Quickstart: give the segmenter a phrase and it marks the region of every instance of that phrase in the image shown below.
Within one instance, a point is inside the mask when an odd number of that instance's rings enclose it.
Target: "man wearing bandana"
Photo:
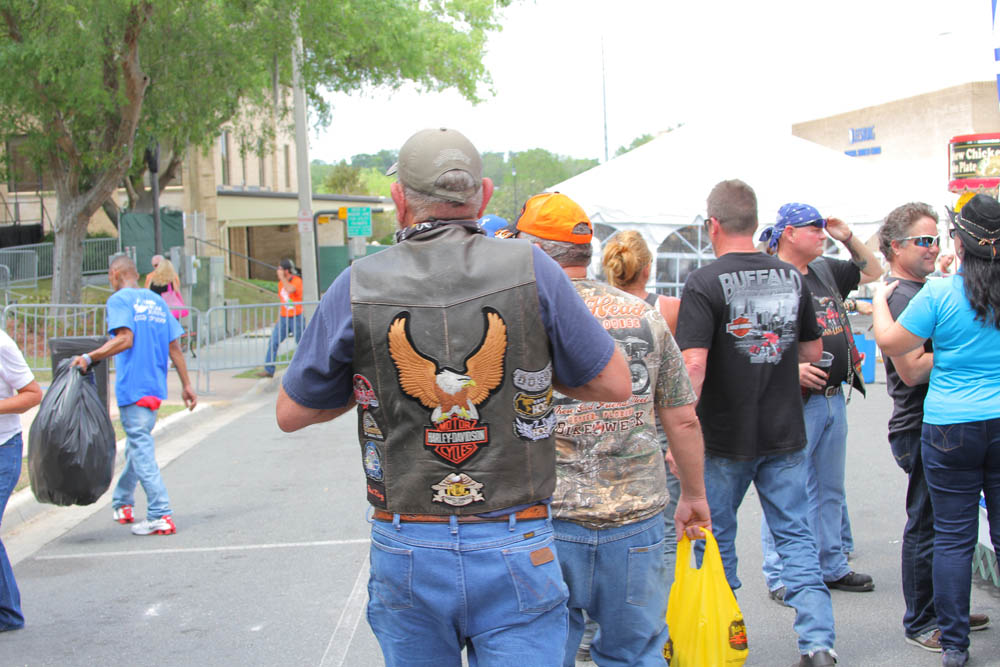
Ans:
[[[388,666],[460,664],[464,648],[470,664],[550,667],[562,663],[567,627],[567,591],[556,556],[549,503],[555,487],[555,453],[551,399],[554,390],[587,401],[623,401],[631,395],[630,374],[623,355],[584,304],[556,262],[528,244],[486,238],[479,223],[494,187],[482,174],[482,157],[468,139],[455,130],[434,128],[415,133],[403,146],[390,174],[399,176],[391,189],[400,228],[394,247],[355,262],[333,282],[308,326],[283,381],[276,408],[279,428],[292,431],[337,417],[357,405],[360,451],[372,515],[368,617]]]
[[[818,323],[823,330],[823,345],[827,366],[799,363],[807,437],[808,478],[807,485],[810,509],[810,522],[817,544],[823,578],[829,588],[853,592],[873,591],[874,585],[871,576],[851,571],[843,538],[849,533],[844,483],[846,458],[847,419],[843,383],[864,393],[865,387],[860,372],[860,356],[856,351],[843,300],[860,284],[877,280],[881,274],[881,266],[871,250],[853,233],[845,222],[836,218],[825,218],[811,205],[790,202],[779,209],[776,223],[764,230],[760,238],[778,258],[793,265],[803,274],[806,285],[812,294]],[[785,587],[781,578],[782,564],[774,547],[773,537],[765,518],[762,522],[762,543],[764,551],[764,575],[772,598],[780,602],[784,600]],[[822,257],[829,237],[842,243],[851,255],[851,261]]]

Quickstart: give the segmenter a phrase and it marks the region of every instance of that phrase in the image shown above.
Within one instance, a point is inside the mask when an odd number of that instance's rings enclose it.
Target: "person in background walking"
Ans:
[[[40,403],[43,394],[19,349],[6,332],[0,330],[0,523],[7,503],[19,479],[23,455],[20,415]],[[20,596],[9,558],[0,540],[0,632],[18,629],[25,625],[20,605]]]
[[[180,292],[180,279],[172,263],[159,255],[154,255],[152,260],[153,266],[153,270],[145,277],[145,287],[162,296],[166,292],[171,288],[178,293]]]
[[[188,375],[185,360],[178,340],[183,331],[161,297],[150,291],[138,287],[138,274],[131,258],[120,254],[112,260],[109,270],[109,281],[114,292],[107,302],[107,330],[113,337],[99,348],[74,358],[71,364],[86,371],[92,363],[119,354],[115,387],[121,421],[127,437],[125,464],[112,496],[113,520],[122,524],[133,523],[134,492],[137,483],[141,483],[147,497],[147,518],[131,527],[134,535],[171,534],[176,532],[169,499],[156,459],[152,431],[160,404],[167,395],[166,376],[169,356],[182,382],[182,396],[186,406],[193,411],[197,403],[197,397]]]
[[[962,667],[969,660],[971,565],[978,534],[980,493],[985,494],[991,542],[995,551],[1000,554],[1000,375],[997,371],[1000,366],[1000,204],[993,198],[978,193],[955,215],[952,232],[961,266],[956,275],[927,282],[912,299],[895,322],[887,300],[901,284],[881,285],[873,298],[875,338],[883,353],[895,358],[921,348],[928,339],[934,343],[927,395],[924,401],[920,452],[934,516],[933,594],[942,651],[942,664],[948,667]]]
[[[279,296],[281,303],[279,310],[279,319],[273,327],[263,370],[257,373],[258,377],[273,377],[275,370],[274,361],[276,360],[279,346],[290,334],[294,336],[296,343],[300,341],[303,330],[303,311],[302,302],[303,288],[302,279],[297,274],[293,261],[287,258],[281,261],[276,271],[279,284]]]

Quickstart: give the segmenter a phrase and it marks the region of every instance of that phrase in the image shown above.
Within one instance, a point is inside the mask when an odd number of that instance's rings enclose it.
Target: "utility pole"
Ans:
[[[161,226],[159,200],[159,190],[158,167],[160,152],[159,142],[156,142],[152,148],[147,148],[144,153],[144,157],[150,172],[150,176],[153,204],[154,238],[154,254],[163,255],[162,235]]]
[[[604,135],[604,160],[605,164],[609,160],[607,126],[607,110],[606,87],[606,74],[605,63],[604,42],[603,35],[601,41],[602,65],[602,91]]]
[[[307,106],[301,70],[303,55],[303,43],[296,16],[295,23],[297,35],[292,55],[294,84],[293,93],[298,201],[299,212],[298,217],[299,245],[303,287],[303,298],[307,301],[314,301],[319,299],[319,290],[316,229],[311,209],[311,180],[309,168],[307,125]]]

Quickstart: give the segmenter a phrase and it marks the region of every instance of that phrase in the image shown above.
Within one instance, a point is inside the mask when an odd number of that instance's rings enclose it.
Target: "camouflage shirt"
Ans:
[[[668,499],[663,458],[657,435],[654,407],[678,407],[696,401],[680,351],[659,311],[644,301],[603,283],[589,280],[574,280],[573,284],[592,312],[614,339],[631,367],[633,396],[623,403],[580,402],[557,393],[553,399],[556,418],[556,463],[557,483],[552,504],[554,517],[597,529],[637,522],[663,510]]]

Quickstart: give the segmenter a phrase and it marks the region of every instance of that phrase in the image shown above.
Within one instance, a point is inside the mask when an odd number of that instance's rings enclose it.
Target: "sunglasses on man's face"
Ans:
[[[910,236],[899,239],[900,243],[909,240],[913,241],[913,244],[920,247],[928,248],[932,246],[940,246],[940,241],[939,236],[921,235],[919,236]]]
[[[819,219],[817,220],[811,221],[795,224],[790,226],[798,228],[804,227],[813,226],[819,229],[825,229],[827,225],[826,219]]]

